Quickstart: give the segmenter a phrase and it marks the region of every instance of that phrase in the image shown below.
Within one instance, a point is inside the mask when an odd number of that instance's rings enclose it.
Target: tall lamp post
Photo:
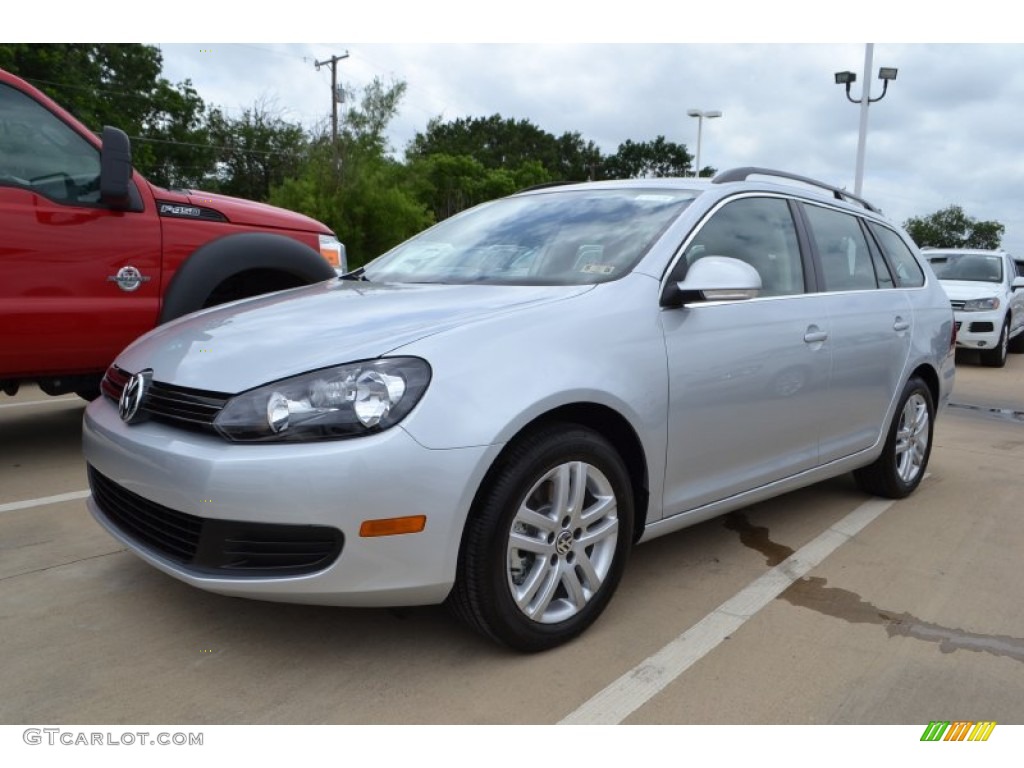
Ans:
[[[703,120],[722,117],[722,112],[718,110],[704,111],[696,109],[691,109],[687,111],[687,116],[698,118],[698,128],[697,147],[695,161],[694,177],[698,177],[700,172],[701,145],[702,137],[702,128]]]
[[[839,85],[845,85],[846,98],[853,103],[859,103],[861,107],[855,177],[855,187],[854,194],[860,197],[862,188],[868,119],[868,109],[870,104],[880,101],[885,97],[889,81],[897,79],[897,68],[883,67],[879,69],[878,78],[883,81],[883,90],[880,96],[874,98],[870,98],[870,73],[872,68],[873,50],[873,44],[866,44],[864,74],[864,86],[863,93],[860,99],[854,99],[850,94],[851,84],[856,82],[856,73],[849,71],[835,72],[835,83]]]

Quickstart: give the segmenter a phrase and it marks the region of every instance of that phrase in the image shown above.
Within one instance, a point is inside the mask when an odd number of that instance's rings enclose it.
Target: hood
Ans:
[[[501,313],[521,311],[535,305],[564,300],[591,290],[594,286],[523,286],[388,284],[335,280],[229,304],[184,317],[150,332],[129,346],[117,359],[118,366],[133,373],[146,368],[153,368],[155,380],[198,389],[235,393],[279,379],[333,365],[381,356],[419,339]]]
[[[966,300],[984,298],[1003,295],[1004,289],[1001,283],[949,280],[939,280],[940,283],[950,300]]]
[[[266,204],[219,194],[192,190],[173,190],[155,189],[154,194],[158,200],[192,206],[221,214],[234,224],[330,234],[330,230],[323,224],[305,215]]]

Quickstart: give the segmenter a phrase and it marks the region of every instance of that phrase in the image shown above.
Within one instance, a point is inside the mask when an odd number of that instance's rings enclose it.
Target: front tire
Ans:
[[[464,534],[456,581],[447,603],[456,615],[478,631],[519,651],[534,652],[558,646],[577,636],[595,621],[607,605],[620,580],[631,544],[634,508],[628,473],[618,453],[600,434],[579,425],[554,424],[516,440],[501,457],[478,496]]]
[[[1000,337],[996,347],[989,350],[981,350],[980,357],[982,364],[988,367],[1002,368],[1006,365],[1009,341],[1009,322],[1008,320],[1003,324]]]
[[[1008,352],[1016,354],[1024,353],[1024,328],[1018,331],[1017,335],[1008,340]]]
[[[906,383],[882,452],[874,464],[854,471],[855,480],[864,491],[883,497],[897,499],[906,497],[916,489],[925,474],[932,444],[935,409],[930,390],[920,378],[914,377]]]

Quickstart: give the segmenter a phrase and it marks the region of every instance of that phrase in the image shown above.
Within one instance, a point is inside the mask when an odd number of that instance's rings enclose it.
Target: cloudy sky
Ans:
[[[866,38],[887,41],[874,44],[871,96],[880,95],[879,66],[899,68],[884,100],[870,107],[863,195],[898,222],[958,203],[973,218],[998,220],[1006,226],[1003,247],[1024,256],[1024,45],[1005,38],[1018,26],[996,2],[928,3],[928,21],[916,6],[870,1],[851,5],[785,0],[769,4],[725,1],[700,12],[650,0],[611,5],[552,0],[483,5],[442,0],[426,3],[382,0],[359,11],[350,3],[298,2],[264,20],[223,3],[204,7],[204,24],[183,16],[160,27],[164,60],[164,75],[174,82],[190,79],[204,100],[236,115],[259,100],[270,100],[285,118],[311,126],[329,118],[331,73],[313,62],[348,53],[338,67],[340,81],[358,89],[376,77],[406,81],[408,90],[389,135],[397,154],[436,115],[446,119],[494,115],[528,120],[552,134],[575,130],[610,154],[625,140],[644,141],[661,135],[696,150],[697,120],[686,116],[687,109],[721,110],[724,117],[704,122],[701,162],[722,169],[750,164],[784,169],[853,190],[860,107],[848,102],[833,73],[846,69],[858,74],[851,95],[862,96]],[[153,26],[125,32],[129,38],[152,37]],[[290,42],[317,39],[338,39],[335,43]],[[110,40],[108,29],[95,32]]]

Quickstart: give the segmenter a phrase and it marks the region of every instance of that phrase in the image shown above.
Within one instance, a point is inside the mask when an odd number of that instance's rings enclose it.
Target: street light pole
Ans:
[[[870,78],[873,56],[873,44],[866,44],[863,75],[864,91],[860,100],[860,115],[855,177],[855,195],[861,196],[866,149],[866,140],[868,124],[868,112],[870,103],[870,95],[871,83]]]
[[[705,118],[710,119],[721,117],[723,113],[717,110],[705,111],[694,109],[689,109],[686,115],[698,118],[698,128],[697,147],[695,161],[694,178],[698,177],[700,172],[701,142],[702,144],[702,123]]]
[[[860,105],[860,119],[855,176],[855,195],[861,196],[866,149],[866,141],[868,121],[868,109],[870,104],[880,101],[885,97],[889,81],[896,79],[898,70],[895,68],[881,67],[878,76],[883,82],[883,92],[876,98],[871,98],[870,93],[871,83],[869,78],[872,67],[873,53],[873,44],[866,44],[864,72],[864,91],[860,99],[853,99],[850,94],[851,84],[856,82],[856,74],[849,71],[835,72],[835,84],[845,85],[846,96],[849,101]]]

